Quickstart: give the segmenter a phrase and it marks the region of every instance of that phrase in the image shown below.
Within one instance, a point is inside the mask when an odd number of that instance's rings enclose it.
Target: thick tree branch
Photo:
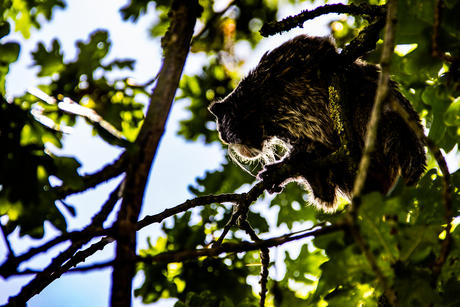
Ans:
[[[158,79],[157,85],[150,98],[150,103],[144,123],[136,140],[137,152],[132,154],[127,174],[122,203],[115,226],[117,244],[112,281],[111,306],[131,306],[132,282],[135,270],[137,221],[141,209],[145,188],[152,163],[157,151],[158,145],[163,134],[165,125],[175,94],[189,50],[197,16],[200,12],[198,1],[174,0],[171,4],[170,16],[171,20],[170,27],[162,41],[164,56],[163,64]]]
[[[389,1],[388,4],[389,5],[386,26],[385,41],[381,61],[381,73],[375,100],[368,127],[368,132],[356,180],[354,185],[352,206],[349,206],[354,214],[359,206],[361,194],[363,190],[366,179],[371,157],[374,151],[379,122],[384,104],[388,102],[390,90],[390,71],[391,59],[394,52],[395,42],[395,27],[397,22],[396,15],[396,4],[393,4],[393,1]]]
[[[313,19],[319,16],[331,13],[357,15],[366,15],[374,17],[382,17],[386,15],[386,6],[371,5],[363,4],[351,4],[347,5],[341,4],[333,4],[327,5],[327,4],[310,11],[306,10],[295,16],[291,16],[286,18],[281,21],[274,21],[269,23],[265,23],[260,30],[260,34],[265,37],[288,31],[294,28],[299,27],[303,28],[303,25],[305,21]]]

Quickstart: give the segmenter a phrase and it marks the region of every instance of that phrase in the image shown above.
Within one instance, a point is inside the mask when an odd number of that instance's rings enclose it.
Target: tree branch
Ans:
[[[82,246],[91,240],[95,236],[87,237],[81,235],[83,234],[97,234],[99,231],[107,234],[108,230],[101,230],[103,223],[115,205],[119,198],[120,184],[111,194],[109,198],[103,206],[100,212],[93,217],[91,224],[79,233],[75,233],[76,238],[72,241],[72,245],[66,250],[53,259],[52,263],[35,277],[31,282],[22,288],[20,293],[14,297],[11,297],[7,306],[25,306],[26,303],[30,298],[39,293],[52,282],[58,278],[64,273],[68,271],[72,266],[77,264],[78,262],[68,260],[79,255],[80,262],[86,259],[81,257],[82,253],[87,257],[93,254],[98,250],[102,249],[106,244],[97,245],[97,250],[94,246],[97,244],[94,244],[85,251],[90,250],[90,252],[84,253],[84,251],[75,254]],[[10,260],[12,264],[16,264],[15,271],[19,263],[15,263],[17,258],[13,258],[2,265],[7,270],[11,270],[6,263]],[[114,239],[104,238],[100,241],[110,242]],[[45,244],[47,247],[51,242],[55,242],[54,240]],[[43,251],[42,248],[37,248]],[[67,263],[63,266],[66,261]]]
[[[360,32],[357,36],[353,38],[349,45],[345,46],[340,55],[342,59],[341,64],[348,65],[356,61],[358,58],[375,49],[379,38],[380,31],[384,28],[385,24],[385,20],[384,16],[379,16],[366,27],[362,30]]]
[[[357,15],[368,15],[374,17],[382,17],[386,15],[386,6],[382,5],[352,4],[347,5],[341,4],[327,4],[310,11],[306,10],[295,16],[288,17],[279,22],[275,21],[265,23],[259,31],[262,36],[266,37],[287,31],[297,27],[303,28],[303,23],[308,20],[313,19],[319,16],[331,13]]]
[[[194,259],[205,256],[213,257],[223,253],[236,253],[249,251],[278,246],[288,242],[302,239],[308,237],[313,236],[317,237],[323,235],[329,234],[341,230],[345,230],[346,224],[342,222],[338,222],[332,225],[327,226],[300,234],[298,232],[277,237],[265,240],[261,240],[253,243],[246,241],[238,243],[226,243],[207,249],[188,250],[176,252],[167,252],[158,254],[153,256],[137,257],[137,261],[142,262],[170,263],[177,262],[182,262],[190,259]]]
[[[240,194],[233,193],[231,194],[210,195],[198,197],[187,201],[183,203],[172,208],[166,209],[161,213],[145,217],[137,223],[137,229],[139,230],[145,227],[154,223],[160,223],[165,219],[181,212],[184,212],[192,208],[200,206],[204,206],[213,203],[223,203],[227,202],[236,203],[241,198]]]
[[[361,195],[364,188],[371,157],[374,151],[375,144],[377,137],[377,131],[379,122],[384,105],[388,100],[390,89],[390,72],[391,58],[393,54],[395,45],[395,33],[397,20],[396,13],[397,4],[395,0],[389,0],[387,4],[388,8],[385,36],[385,42],[381,59],[381,71],[379,83],[374,104],[369,123],[367,136],[357,176],[354,186],[352,202],[348,208],[348,221],[351,232],[357,244],[365,255],[373,271],[377,276],[383,287],[385,295],[390,305],[394,307],[399,306],[396,296],[393,290],[389,285],[387,279],[379,266],[364,237],[358,228],[357,221],[357,213],[361,203]]]
[[[25,254],[18,256],[13,257],[9,255],[7,259],[0,267],[0,276],[6,278],[13,275],[18,275],[17,269],[21,263],[28,260],[36,255],[46,251],[55,246],[66,241],[71,240],[77,240],[90,239],[99,236],[107,235],[110,231],[106,229],[100,228],[99,229],[78,231],[63,234],[48,242],[38,247],[29,249]]]
[[[0,221],[0,230],[2,231],[2,235],[6,244],[8,253],[8,257],[15,257],[14,252],[8,239],[8,237],[4,228],[3,224]]]
[[[135,271],[137,222],[141,208],[146,185],[152,162],[156,154],[159,143],[164,131],[164,127],[168,116],[189,50],[197,16],[200,12],[198,1],[174,0],[171,4],[171,9],[169,13],[171,20],[170,27],[162,41],[164,56],[163,65],[159,74],[156,88],[150,98],[150,105],[144,122],[135,143],[138,151],[131,155],[130,164],[128,169],[121,207],[114,227],[117,243],[112,280],[111,306],[131,306],[132,286],[132,281]]]
[[[269,256],[269,251],[268,247],[260,247],[260,257],[262,266],[260,275],[261,277],[259,283],[261,286],[259,305],[261,307],[265,307],[265,300],[267,291],[268,273],[268,268],[270,259]],[[239,228],[245,231],[250,237],[254,242],[260,242],[261,240],[257,235],[247,220],[247,215],[241,215],[238,219],[238,224]]]

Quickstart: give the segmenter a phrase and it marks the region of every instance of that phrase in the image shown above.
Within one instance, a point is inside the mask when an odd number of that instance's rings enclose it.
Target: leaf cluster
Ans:
[[[0,214],[8,216],[8,222],[3,229],[9,235],[16,227],[20,227],[22,235],[28,234],[36,238],[43,237],[43,222],[49,221],[62,232],[66,232],[66,221],[54,203],[61,198],[50,182],[50,176],[58,179],[61,185],[73,190],[82,191],[85,185],[84,179],[78,172],[80,164],[74,157],[60,157],[53,155],[47,148],[51,144],[60,149],[63,136],[76,122],[77,117],[84,118],[93,128],[93,133],[110,144],[128,148],[137,135],[139,127],[144,117],[143,110],[144,105],[137,101],[140,95],[148,95],[145,86],[135,84],[131,79],[107,80],[105,74],[115,69],[133,70],[135,60],[115,60],[108,63],[103,62],[110,49],[110,42],[107,31],[93,32],[87,42],[77,42],[77,58],[73,61],[65,62],[59,41],[55,39],[48,50],[43,43],[39,43],[36,50],[32,54],[35,66],[40,67],[37,76],[45,82],[37,88],[20,97],[6,98],[5,83],[10,64],[16,61],[19,55],[20,46],[16,43],[0,44],[1,57],[0,70],[0,89],[2,93],[0,100],[0,141],[2,145],[0,149]],[[9,21],[4,21],[0,27],[0,31],[4,37],[10,32]],[[70,213],[74,213],[74,208],[63,203]]]

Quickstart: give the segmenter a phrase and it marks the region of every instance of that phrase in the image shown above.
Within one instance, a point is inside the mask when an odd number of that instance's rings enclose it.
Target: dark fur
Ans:
[[[308,163],[315,159],[327,156],[337,150],[341,145],[330,114],[328,87],[330,86],[332,69],[336,69],[339,57],[333,41],[328,38],[302,35],[296,37],[263,56],[258,66],[245,77],[234,91],[222,101],[214,102],[209,109],[216,116],[219,134],[223,142],[230,144],[238,144],[235,149],[241,157],[256,158],[258,153],[262,151],[266,143],[275,137],[285,142],[291,150],[281,163],[295,163],[303,169],[302,176],[306,181],[314,203],[326,211],[333,211],[336,207],[337,193],[350,198],[355,178],[346,165],[336,165],[314,170],[308,170]],[[388,192],[399,175],[403,177],[408,185],[415,184],[424,172],[426,164],[426,158],[423,141],[412,132],[400,117],[385,106],[379,127],[376,147],[366,183],[366,191]],[[367,126],[374,101],[379,75],[378,66],[357,61],[347,67],[348,97],[353,111],[352,125],[358,139],[358,146],[362,151],[367,131]],[[393,99],[400,103],[416,123],[421,127],[420,118],[408,100],[399,92],[396,84],[392,82],[391,94]]]

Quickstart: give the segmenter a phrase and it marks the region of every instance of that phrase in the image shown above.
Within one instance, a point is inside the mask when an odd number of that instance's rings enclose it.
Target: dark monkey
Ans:
[[[334,122],[330,115],[329,94],[328,89],[331,83],[331,73],[335,70],[347,69],[348,102],[352,111],[351,124],[357,139],[359,150],[363,150],[369,119],[373,105],[380,73],[378,67],[358,60],[345,68],[337,66],[339,55],[331,38],[300,35],[264,55],[257,67],[248,74],[231,94],[221,101],[214,102],[208,109],[217,117],[217,129],[223,142],[229,145],[229,152],[234,151],[241,160],[265,159],[273,149],[273,143],[281,140],[289,151],[282,161],[277,163],[289,163],[299,167],[301,178],[292,178],[291,181],[302,181],[310,191],[310,200],[323,210],[331,212],[336,209],[337,193],[350,199],[355,177],[344,163],[320,168],[308,168],[309,162],[333,153],[341,146],[338,134],[334,129]],[[423,142],[392,109],[385,105],[379,126],[376,146],[365,186],[366,192],[378,191],[384,194],[390,190],[399,176],[403,177],[408,185],[414,185],[424,172],[426,165],[426,156]],[[391,98],[398,103],[407,111],[414,122],[421,127],[419,116],[410,103],[399,91],[396,82],[391,82]],[[273,168],[273,164],[261,172],[267,176]],[[281,191],[278,186],[271,191]]]

